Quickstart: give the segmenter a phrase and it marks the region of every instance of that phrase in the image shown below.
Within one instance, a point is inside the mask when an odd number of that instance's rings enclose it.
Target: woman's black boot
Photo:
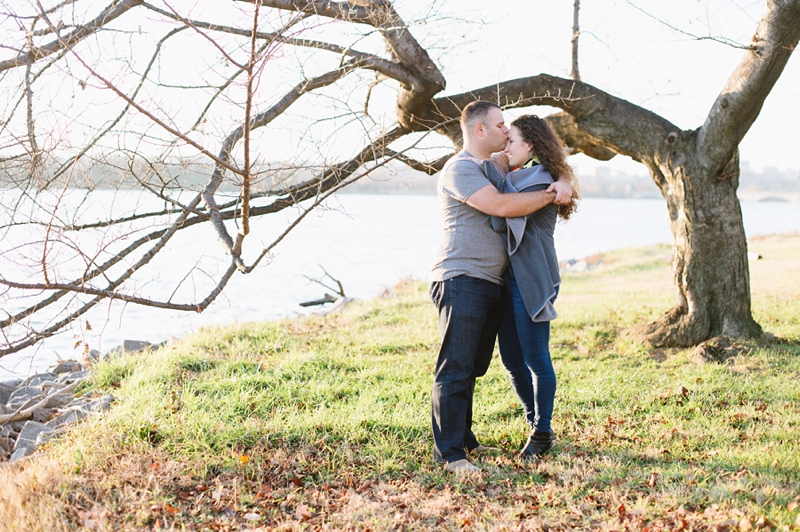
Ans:
[[[556,441],[556,435],[552,432],[537,431],[534,428],[531,432],[527,441],[519,456],[526,460],[538,459],[539,458],[552,448]]]

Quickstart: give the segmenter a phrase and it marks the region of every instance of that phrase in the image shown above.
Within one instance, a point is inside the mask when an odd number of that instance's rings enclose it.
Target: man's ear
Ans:
[[[483,137],[485,134],[485,125],[481,122],[477,122],[474,128],[474,132],[477,137]]]

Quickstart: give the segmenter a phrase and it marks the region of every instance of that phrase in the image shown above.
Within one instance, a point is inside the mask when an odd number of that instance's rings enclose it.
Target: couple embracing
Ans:
[[[556,438],[550,427],[556,386],[556,379],[549,352],[550,321],[557,315],[553,306],[560,283],[553,238],[557,217],[567,219],[575,209],[578,196],[573,188],[574,176],[568,164],[559,138],[543,120],[527,114],[506,127],[501,109],[489,101],[476,101],[464,107],[460,123],[464,140],[463,150],[450,159],[442,170],[437,187],[443,219],[443,238],[431,275],[431,297],[438,310],[441,345],[436,364],[432,396],[432,421],[435,459],[451,472],[475,472],[481,469],[468,460],[468,453],[485,450],[471,430],[475,380],[487,372],[497,336],[501,359],[525,411],[531,434],[520,454],[525,459],[538,458],[551,448]]]

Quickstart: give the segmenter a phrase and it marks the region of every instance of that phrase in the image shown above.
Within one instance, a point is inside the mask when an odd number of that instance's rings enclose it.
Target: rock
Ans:
[[[56,393],[49,396],[47,406],[49,408],[62,408],[66,406],[74,400],[74,396],[70,393]]]
[[[19,385],[20,387],[25,386],[38,386],[46,382],[55,382],[58,377],[59,376],[54,373],[47,372],[45,373],[33,375],[29,377],[22,381]]]
[[[602,262],[597,256],[593,256],[586,259],[576,260],[577,259],[572,259],[559,263],[559,270],[562,272],[578,273],[588,271],[602,266]]]
[[[20,420],[9,423],[6,427],[14,433],[15,439],[19,433],[24,426],[28,422],[25,420]]]
[[[149,342],[144,341],[132,340],[124,340],[122,348],[123,352],[131,352],[129,353],[140,352],[152,348],[153,344]]]
[[[33,448],[39,443],[49,437],[55,430],[42,423],[34,421],[27,421],[20,432],[15,443],[14,448],[15,454],[18,449],[19,448],[27,446]]]
[[[45,381],[37,385],[48,395],[56,393],[61,389],[65,387],[64,383],[56,381]]]
[[[0,438],[0,459],[4,459],[13,452],[14,442],[10,437],[4,436]]]
[[[111,404],[116,400],[111,394],[107,394],[97,399],[95,399],[88,403],[85,408],[90,412],[96,413],[99,412],[104,411],[109,409]]]
[[[59,375],[67,373],[74,373],[79,372],[83,370],[83,366],[79,362],[72,360],[67,360],[65,361],[60,361],[56,367],[52,369],[52,373]]]
[[[6,383],[0,383],[0,404],[7,404],[8,400],[11,395],[16,389],[16,385],[10,385]]]
[[[65,425],[76,423],[87,417],[90,414],[79,407],[70,407],[62,412],[45,424],[52,429],[57,429]]]
[[[22,386],[13,392],[6,403],[7,408],[13,411],[18,409],[31,401],[39,400],[43,399],[45,395],[41,388],[33,386]]]
[[[763,256],[757,253],[753,252],[748,252],[747,255],[749,261],[758,260],[762,259],[764,257]]]
[[[22,446],[18,448],[14,447],[16,448],[9,458],[9,462],[14,462],[23,458],[33,453],[35,449],[33,446]]]
[[[57,382],[62,383],[66,385],[70,384],[74,382],[81,381],[87,379],[91,374],[90,370],[82,370],[77,372],[71,373],[67,373],[63,374],[58,378]]]
[[[17,378],[13,379],[10,379],[3,382],[6,386],[10,386],[12,389],[16,389],[22,382],[24,380],[21,378]]]
[[[37,422],[41,423],[45,423],[50,417],[53,412],[53,409],[41,408],[35,408],[31,414],[31,420]]]

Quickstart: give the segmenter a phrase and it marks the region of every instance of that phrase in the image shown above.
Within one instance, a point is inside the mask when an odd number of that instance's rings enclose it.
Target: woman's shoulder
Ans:
[[[510,169],[508,158],[505,152],[499,152],[491,154],[489,161],[491,161],[492,165],[496,168],[504,175],[508,173]]]
[[[532,167],[515,170],[511,172],[507,175],[507,179],[513,184],[515,189],[521,190],[538,185],[548,185],[553,184],[554,180],[550,173],[540,165],[537,165]]]

